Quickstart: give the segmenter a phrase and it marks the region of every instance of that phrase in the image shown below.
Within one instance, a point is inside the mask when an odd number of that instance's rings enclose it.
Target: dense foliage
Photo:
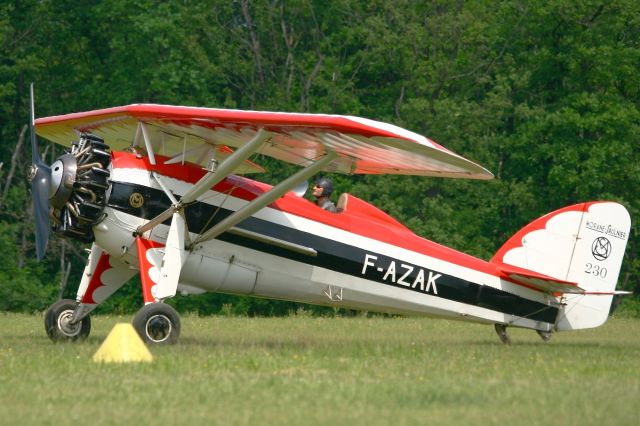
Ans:
[[[58,0],[54,1],[17,0],[0,3],[0,250],[5,254],[0,267],[0,310],[39,310],[52,301],[71,261],[70,283],[78,282],[84,256],[79,245],[53,238],[45,263],[35,263],[28,183],[23,177],[31,156],[28,146],[28,84],[37,83],[37,117],[140,102],[216,107],[351,114],[391,122],[425,135],[492,170],[497,179],[489,182],[390,176],[334,176],[337,188],[368,200],[407,224],[420,235],[487,259],[511,234],[536,217],[567,204],[595,199],[615,200],[625,205],[633,218],[640,217],[640,203],[636,189],[640,183],[640,2],[633,0],[472,1],[349,0],[247,1]],[[287,312],[294,305],[214,295],[175,302],[190,310],[212,313],[232,304],[254,314]],[[633,230],[618,287],[639,292],[638,236]],[[136,286],[130,286],[120,309],[133,309],[139,303]],[[48,161],[61,152],[60,147],[47,145]],[[264,178],[272,181],[282,176],[282,170],[274,168]]]

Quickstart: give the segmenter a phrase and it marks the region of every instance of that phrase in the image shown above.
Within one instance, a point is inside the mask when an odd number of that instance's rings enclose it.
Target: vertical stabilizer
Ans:
[[[557,330],[564,330],[597,327],[606,321],[617,282],[630,230],[630,217],[624,206],[611,202],[589,202],[566,207],[546,215],[532,222],[517,233],[497,252],[492,261],[520,267],[562,280],[577,283],[585,294],[564,294],[563,301],[567,303],[560,311],[556,324]]]
[[[620,204],[608,202],[588,203],[583,216],[575,249],[568,276],[568,280],[577,282],[588,293],[584,295],[566,295],[567,303],[561,312],[556,325],[558,330],[566,330],[596,327],[602,325],[607,319],[618,278],[630,230],[630,217],[626,209]]]

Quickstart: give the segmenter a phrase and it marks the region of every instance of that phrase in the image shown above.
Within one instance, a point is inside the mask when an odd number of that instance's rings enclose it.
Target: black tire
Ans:
[[[161,345],[167,345],[176,344],[179,338],[181,326],[179,315],[172,306],[162,303],[154,303],[143,306],[136,315],[133,320],[133,326],[142,339],[146,344]]]
[[[50,339],[54,342],[72,342],[85,340],[89,336],[91,328],[91,321],[89,316],[84,317],[78,324],[70,324],[69,321],[74,311],[78,304],[76,301],[68,299],[62,299],[51,305],[46,312],[44,318],[45,331]]]

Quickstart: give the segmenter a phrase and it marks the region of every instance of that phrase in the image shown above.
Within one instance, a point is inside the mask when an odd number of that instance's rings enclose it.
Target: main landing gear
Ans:
[[[45,330],[49,338],[55,342],[68,341],[81,341],[87,338],[91,329],[91,321],[89,316],[87,316],[77,323],[72,322],[73,313],[78,304],[75,300],[63,299],[51,305],[45,314],[44,319]]]
[[[133,327],[145,343],[151,345],[164,345],[177,343],[180,334],[181,326],[179,315],[172,306],[162,303],[153,303],[145,306],[137,312],[133,320]],[[55,342],[70,342],[81,341],[87,338],[91,329],[91,322],[89,314],[77,323],[72,321],[74,311],[78,305],[76,301],[68,299],[62,299],[51,305],[45,314],[44,319],[45,330],[49,338]]]
[[[133,321],[133,326],[146,344],[175,344],[178,340],[181,326],[179,316],[175,309],[168,305],[163,303],[152,303],[146,305],[138,311]]]

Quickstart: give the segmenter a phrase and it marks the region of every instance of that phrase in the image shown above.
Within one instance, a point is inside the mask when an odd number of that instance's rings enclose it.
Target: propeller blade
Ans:
[[[39,149],[37,143],[34,125],[35,119],[34,94],[34,85],[35,84],[31,83],[30,88],[30,130],[31,136],[32,158],[32,162],[34,165],[38,165],[42,164]]]
[[[32,82],[30,89],[30,123],[32,154],[32,167],[30,176],[33,201],[33,211],[35,220],[36,238],[36,252],[38,260],[42,260],[45,256],[51,225],[49,213],[49,190],[51,178],[51,170],[49,166],[43,163],[40,154],[37,143],[34,123],[35,119],[34,96],[34,87]]]
[[[36,252],[38,260],[43,260],[46,251],[49,235],[51,227],[51,223],[49,213],[49,190],[51,174],[50,167],[40,163],[31,182],[31,186],[33,201],[33,211],[35,220],[36,234]]]

